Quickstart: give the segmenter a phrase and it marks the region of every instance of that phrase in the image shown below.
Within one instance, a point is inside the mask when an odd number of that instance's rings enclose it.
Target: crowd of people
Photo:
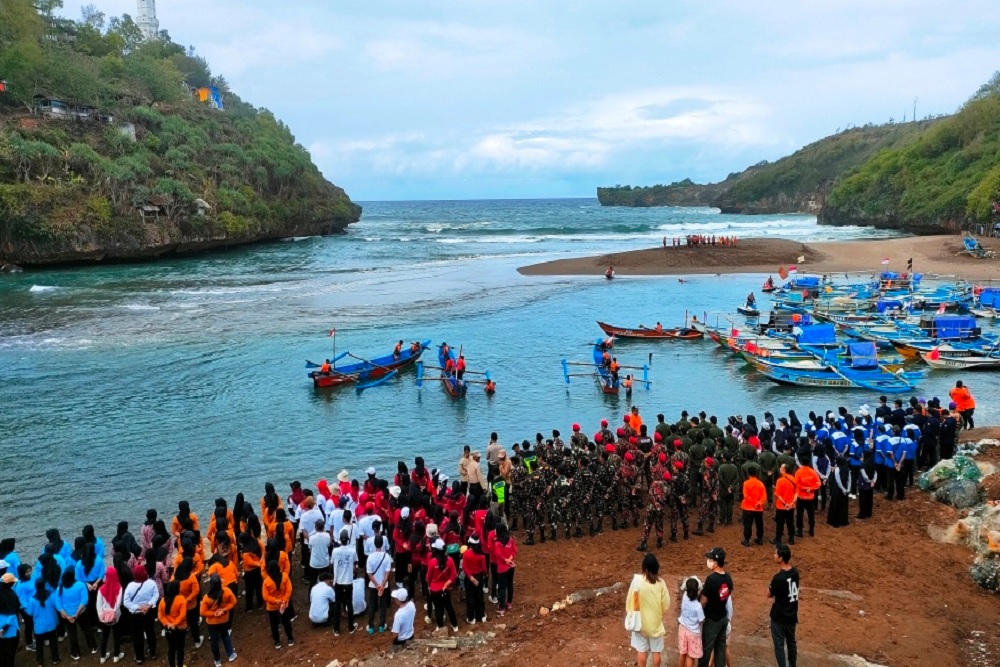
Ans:
[[[783,416],[730,416],[723,425],[714,415],[681,413],[672,424],[660,413],[651,429],[634,405],[613,432],[607,419],[591,437],[576,423],[567,442],[558,430],[504,448],[494,432],[484,453],[465,446],[454,481],[418,456],[410,467],[402,460],[390,478],[369,467],[361,480],[342,470],[332,485],[322,478],[312,490],[295,481],[284,498],[267,482],[258,504],[238,493],[232,506],[219,497],[205,522],[182,500],[168,517],[150,508],[136,538],[125,520],[107,545],[89,525],[69,540],[53,527],[38,558],[21,558],[13,538],[0,539],[0,667],[12,667],[20,636],[42,666],[45,652],[57,663],[60,642],[68,638],[70,657],[80,658],[83,644],[103,662],[120,662],[128,639],[136,663],[158,658],[159,636],[164,638],[169,666],[184,666],[188,637],[197,651],[207,636],[214,664],[236,660],[233,615],[264,613],[276,651],[294,644],[295,590],[304,581],[298,600],[308,600],[310,624],[353,633],[367,619],[367,634],[390,632],[397,649],[413,638],[419,596],[426,624],[441,632],[460,629],[456,602],[464,604],[464,622],[471,626],[512,610],[519,545],[511,533],[523,529],[523,546],[615,530],[642,526],[638,549],[647,552],[651,536],[663,548],[669,518],[669,541],[714,532],[716,524],[731,524],[736,502],[742,510],[743,546],[764,544],[764,511],[774,508],[774,543],[778,548],[814,534],[817,509],[834,528],[849,524],[851,502],[857,500],[859,520],[872,516],[874,493],[901,500],[918,470],[953,455],[961,418],[935,398],[890,402],[883,396],[878,407]],[[725,634],[713,625],[712,644],[716,659],[725,648]],[[719,604],[705,606],[706,621],[721,622]],[[387,624],[390,598],[396,608],[391,627]],[[711,561],[721,568],[726,555],[720,550]]]
[[[718,245],[725,246],[733,246],[737,245],[737,236],[732,236],[698,235],[687,235],[683,237],[670,237],[672,247],[687,245],[688,246],[699,246],[697,245],[714,246]],[[668,237],[663,236],[663,247],[666,248]]]

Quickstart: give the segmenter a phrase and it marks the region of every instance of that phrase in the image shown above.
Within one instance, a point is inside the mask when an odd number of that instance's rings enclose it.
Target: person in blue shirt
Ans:
[[[61,538],[60,533],[57,528],[51,528],[45,532],[48,541],[47,548],[50,543],[54,547],[52,553],[61,557],[64,562],[69,562],[71,559],[73,547]],[[43,547],[43,551],[47,550]]]
[[[86,542],[81,559],[75,566],[75,575],[77,580],[81,582],[87,587],[88,595],[88,603],[81,622],[91,628],[96,628],[98,624],[97,612],[96,607],[98,590],[102,583],[106,572],[106,565],[97,554],[96,544]]]
[[[904,469],[906,473],[906,486],[912,487],[914,482],[914,473],[916,469],[916,463],[921,434],[920,428],[915,424],[911,423],[907,423],[902,432],[908,440],[907,457],[904,463]]]
[[[32,617],[34,627],[36,648],[35,655],[38,667],[44,667],[44,647],[47,640],[50,651],[50,656],[54,664],[59,662],[58,642],[56,636],[56,630],[59,623],[54,592],[49,589],[44,579],[36,579],[35,584],[35,594],[30,598],[26,613]]]
[[[835,451],[835,457],[845,457],[846,459],[849,443],[849,439],[847,434],[841,430],[836,430],[829,434],[829,440]]]
[[[35,650],[33,627],[33,622],[31,616],[27,614],[26,610],[30,600],[35,592],[35,582],[32,578],[32,567],[27,564],[22,564],[18,567],[17,576],[19,580],[14,586],[14,590],[19,600],[20,610],[20,614],[24,628],[24,637],[27,649],[31,651]]]
[[[891,448],[891,460],[890,464],[887,494],[887,500],[899,499],[904,500],[905,472],[904,465],[910,445],[908,438],[902,437],[900,427],[892,426],[893,436],[890,440]]]
[[[851,483],[850,494],[854,496],[857,492],[857,483],[862,463],[864,448],[864,431],[861,427],[855,430],[851,430],[848,439],[847,456],[848,464],[851,475]]]
[[[92,653],[96,653],[97,649],[96,639],[93,625],[87,623],[84,616],[88,603],[88,592],[87,587],[83,582],[77,581],[73,570],[68,570],[63,573],[61,584],[55,595],[57,609],[65,625],[70,644],[70,651],[72,659],[79,659],[80,653],[80,648],[77,628],[83,630],[88,647]]]
[[[14,660],[18,645],[18,614],[20,610],[20,603],[13,587],[17,580],[14,574],[7,572],[0,579],[0,667],[14,667]]]
[[[874,458],[875,466],[875,474],[877,478],[875,489],[880,492],[887,490],[887,481],[891,468],[891,437],[886,431],[887,426],[880,424],[880,429],[876,431],[875,440],[875,454]]]
[[[98,559],[103,561],[106,552],[105,549],[105,545],[102,539],[96,536],[94,527],[88,524],[83,527],[82,531],[82,535],[86,542],[94,544],[96,553]]]

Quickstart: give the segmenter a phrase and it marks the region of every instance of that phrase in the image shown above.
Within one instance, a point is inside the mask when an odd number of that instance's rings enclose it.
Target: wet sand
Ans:
[[[617,277],[632,275],[672,275],[764,273],[776,275],[780,266],[797,265],[799,273],[834,273],[864,271],[878,272],[883,270],[906,271],[907,259],[912,258],[914,271],[928,274],[955,275],[974,280],[1000,279],[1000,259],[976,259],[962,252],[961,235],[943,235],[855,241],[804,243],[783,239],[754,238],[739,241],[735,246],[668,246],[579,258],[562,259],[518,268],[522,275],[602,275],[609,266],[614,266]],[[983,238],[981,242],[985,248],[1000,251],[1000,239]],[[891,262],[887,267],[880,262],[887,256]]]

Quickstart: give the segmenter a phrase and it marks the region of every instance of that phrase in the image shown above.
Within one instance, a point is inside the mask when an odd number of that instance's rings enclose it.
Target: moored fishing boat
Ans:
[[[369,386],[374,386],[374,382],[386,380],[400,370],[413,364],[419,359],[423,351],[429,348],[431,341],[413,342],[408,349],[404,348],[397,357],[394,353],[372,359],[365,359],[346,352],[332,359],[329,371],[323,371],[323,365],[308,361],[306,367],[316,369],[308,373],[308,377],[312,379],[315,388],[326,388],[359,383]],[[336,361],[346,356],[350,356],[359,362],[336,367]]]
[[[704,333],[694,328],[682,327],[667,329],[650,328],[640,324],[638,328],[619,327],[598,321],[598,325],[607,335],[624,339],[664,339],[695,340],[704,338]]]
[[[887,393],[900,393],[910,391],[914,388],[916,381],[923,377],[923,372],[892,372],[878,363],[875,345],[869,342],[847,344],[845,359],[829,357],[779,362],[771,361],[756,355],[744,354],[747,361],[767,378],[778,384],[828,388],[856,388]]]
[[[933,369],[964,370],[995,370],[1000,369],[1000,354],[988,354],[963,352],[957,354],[953,352],[942,351],[936,348],[928,352],[920,352],[919,356]]]

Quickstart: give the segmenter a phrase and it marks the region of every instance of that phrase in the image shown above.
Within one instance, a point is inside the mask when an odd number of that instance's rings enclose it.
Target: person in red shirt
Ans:
[[[506,524],[500,523],[496,530],[496,538],[493,548],[493,557],[497,570],[498,584],[497,588],[498,608],[498,614],[502,615],[511,609],[514,591],[515,560],[517,553],[516,541],[509,535]]]
[[[457,580],[457,572],[453,560],[446,555],[444,540],[437,538],[431,546],[430,557],[428,561],[427,579],[430,596],[430,603],[435,613],[435,620],[438,630],[444,629],[444,617],[446,612],[454,633],[458,631],[458,625],[457,616],[451,600],[451,590]]]
[[[465,575],[466,586],[465,584],[467,619],[468,624],[474,624],[478,621],[485,623],[486,617],[483,585],[488,571],[487,563],[478,534],[473,533],[468,540],[468,546],[462,555],[462,569]]]
[[[751,467],[748,472],[749,476],[743,486],[743,499],[741,505],[743,512],[743,536],[742,545],[749,548],[752,524],[756,526],[756,537],[755,544],[763,545],[763,512],[767,498],[765,485],[758,479],[758,473],[756,467]]]

